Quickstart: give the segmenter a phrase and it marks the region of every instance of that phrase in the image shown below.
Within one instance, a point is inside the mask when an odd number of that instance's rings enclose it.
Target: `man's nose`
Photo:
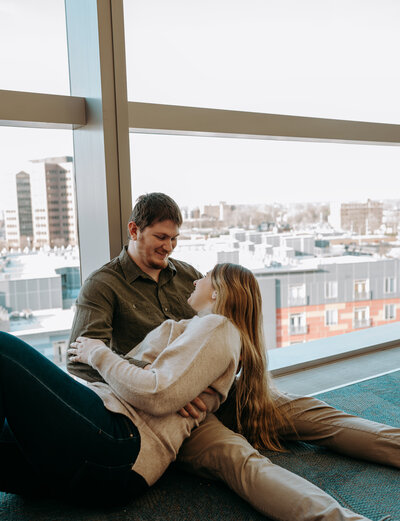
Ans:
[[[172,240],[170,239],[164,242],[163,246],[166,251],[169,252],[173,251],[174,247],[173,248]]]

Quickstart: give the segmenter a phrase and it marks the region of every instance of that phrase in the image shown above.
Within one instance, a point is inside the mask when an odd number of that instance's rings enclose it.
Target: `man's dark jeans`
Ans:
[[[21,493],[54,493],[66,494],[73,499],[103,502],[125,501],[146,489],[145,480],[131,470],[140,449],[140,435],[134,424],[124,416],[110,412],[105,408],[101,399],[92,390],[76,381],[30,346],[14,336],[0,332],[0,428],[3,432],[0,441],[0,490]]]

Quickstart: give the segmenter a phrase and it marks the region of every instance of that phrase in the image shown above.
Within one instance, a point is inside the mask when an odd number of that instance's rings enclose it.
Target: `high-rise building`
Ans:
[[[74,189],[71,157],[65,157],[63,158],[55,158],[43,160],[41,164],[43,165],[46,185],[47,209],[49,240],[50,247],[58,246],[75,245],[77,241],[75,210]]]
[[[32,245],[33,239],[33,228],[32,205],[30,175],[24,171],[20,171],[16,176],[17,203],[18,209],[19,231],[20,246],[23,247]]]
[[[69,156],[40,159],[30,161],[26,169],[16,174],[16,208],[11,207],[5,210],[5,231],[7,246],[15,248],[29,246],[40,247],[44,246],[59,247],[77,244],[76,213],[75,195],[73,171],[73,159]]]

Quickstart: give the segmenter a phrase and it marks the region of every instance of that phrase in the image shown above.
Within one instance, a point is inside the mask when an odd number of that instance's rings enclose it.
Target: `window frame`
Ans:
[[[354,300],[358,301],[363,300],[370,300],[370,279],[368,278],[365,278],[361,279],[355,279],[353,282],[353,290]],[[357,287],[360,285],[365,287],[364,291],[357,291]]]
[[[384,304],[384,319],[388,321],[397,319],[396,318],[396,304],[394,303]],[[393,311],[394,312],[389,315],[391,316],[388,316],[387,311],[388,309],[392,309]]]
[[[325,326],[327,327],[334,326],[339,324],[339,316],[338,309],[336,308],[332,308],[330,309],[325,309]],[[330,322],[328,319],[329,312],[330,313],[331,313],[334,312],[336,319],[336,321],[334,322]]]
[[[324,293],[325,299],[334,299],[338,297],[338,281],[336,280],[333,280],[329,281],[325,281]],[[335,289],[334,294],[331,294],[331,291],[327,289],[332,287],[336,288]]]
[[[303,306],[307,304],[307,287],[306,283],[299,283],[295,284],[288,284],[288,303],[289,307],[294,306]],[[292,292],[295,288],[297,295],[293,294]]]
[[[308,332],[307,316],[305,311],[300,312],[290,313],[289,312],[288,328],[289,336],[306,335]],[[299,317],[299,323],[296,327],[291,324],[292,319],[293,316]]]
[[[390,276],[384,278],[384,293],[387,294],[392,294],[396,292],[396,286],[397,280],[396,282],[396,277]],[[391,288],[390,286],[392,285],[391,282],[393,282],[393,287]],[[389,289],[387,286],[389,285]],[[386,284],[388,283],[389,281],[389,284]]]
[[[371,327],[370,310],[370,306],[368,305],[364,305],[366,306],[358,306],[354,307],[353,314],[353,323],[354,329],[359,329],[364,328]],[[357,319],[357,314],[361,312],[362,310],[366,311],[365,315],[366,315],[364,319]]]

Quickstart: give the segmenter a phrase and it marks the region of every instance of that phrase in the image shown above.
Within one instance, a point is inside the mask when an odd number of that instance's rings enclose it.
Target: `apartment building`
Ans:
[[[342,230],[346,230],[363,235],[377,231],[383,223],[383,203],[378,201],[373,201],[369,199],[365,202],[330,202],[330,211],[329,222],[335,229]]]
[[[315,259],[305,262],[294,268],[271,270],[255,270],[262,292],[264,311],[264,325],[268,348],[281,347],[293,344],[346,333],[369,327],[382,325],[400,320],[400,289],[399,285],[400,259],[386,259],[378,260],[371,257],[359,257],[345,256],[336,258]]]

